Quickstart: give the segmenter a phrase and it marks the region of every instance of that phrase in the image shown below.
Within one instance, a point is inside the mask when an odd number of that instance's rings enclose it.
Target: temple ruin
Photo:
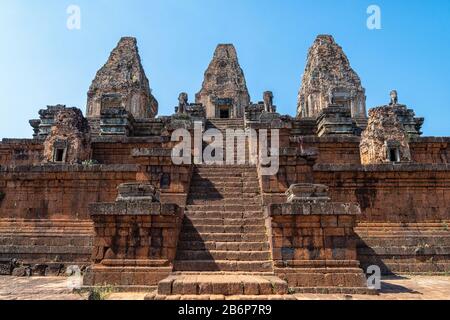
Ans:
[[[424,119],[416,117],[413,110],[401,104],[397,91],[391,91],[391,101],[366,113],[365,89],[342,49],[330,35],[319,35],[309,50],[295,116],[277,114],[276,97],[270,90],[260,94],[260,101],[252,103],[234,46],[227,44],[219,45],[206,72],[202,87],[191,103],[187,92],[180,93],[173,115],[157,116],[158,106],[140,61],[136,38],[123,38],[95,77],[88,92],[86,116],[77,108],[69,108],[63,105],[49,106],[39,111],[39,117],[30,121],[30,139],[3,139],[0,144],[0,274],[17,276],[36,275],[62,275],[68,266],[78,265],[83,271],[85,288],[108,285],[124,290],[148,290],[147,300],[186,295],[240,295],[268,297],[293,293],[375,293],[366,283],[368,266],[377,266],[383,274],[444,274],[450,272],[450,137],[423,137],[421,130]],[[261,161],[216,165],[191,163],[173,164],[172,151],[177,142],[170,138],[176,129],[186,129],[191,136],[213,128],[224,135],[228,129],[239,129],[236,138],[244,139],[244,150],[231,148],[224,151],[257,152],[258,148],[248,137],[248,132],[277,132],[279,168],[274,175],[263,175],[266,164]],[[199,147],[208,148],[206,141]]]

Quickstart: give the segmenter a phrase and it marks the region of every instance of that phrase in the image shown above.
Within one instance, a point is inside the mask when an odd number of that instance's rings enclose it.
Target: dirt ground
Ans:
[[[296,294],[288,298],[294,298],[298,300],[347,300],[351,299],[358,300],[450,300],[450,277],[446,276],[403,276],[394,278],[385,278],[382,282],[382,288],[379,295],[350,295],[334,294],[330,295],[312,294]],[[0,276],[0,300],[82,300],[87,299],[87,294],[73,293],[68,284],[68,280],[63,277],[43,277],[21,278]],[[111,293],[105,298],[111,300],[143,300],[147,293]],[[231,297],[234,299],[245,298],[243,297]]]

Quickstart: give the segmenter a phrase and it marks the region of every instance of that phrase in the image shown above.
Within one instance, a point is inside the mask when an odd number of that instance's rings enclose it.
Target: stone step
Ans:
[[[194,261],[188,260],[175,260],[174,265],[174,271],[235,271],[237,272],[242,271],[251,272],[269,272],[273,271],[273,266],[271,261],[242,261],[204,260],[198,260]]]
[[[63,234],[79,235],[85,235],[92,234],[94,229],[93,228],[85,229],[68,229],[58,228],[59,229],[42,228],[0,228],[0,235],[17,234],[27,234],[39,236],[43,235],[48,236]]]
[[[227,129],[240,130],[237,134],[236,132],[235,135],[245,136],[245,131],[243,124],[237,123],[215,123],[211,124],[207,124],[206,127],[207,130],[212,129],[220,130],[225,137],[226,131]]]
[[[441,236],[446,237],[450,236],[450,232],[445,230],[431,230],[414,230],[402,231],[398,230],[380,231],[374,231],[363,233],[365,232],[358,232],[358,236],[365,238],[405,238],[409,237],[432,236]]]
[[[185,217],[184,222],[185,225],[199,226],[202,225],[225,226],[265,226],[265,219],[263,218],[240,219],[224,218],[191,218]]]
[[[178,250],[176,258],[178,260],[195,260],[193,261],[202,260],[211,260],[218,261],[216,260],[237,261],[269,261],[271,258],[271,253],[268,251],[239,251],[217,250]]]
[[[228,242],[206,241],[179,241],[178,245],[178,249],[181,250],[185,249],[198,250],[204,249],[209,250],[223,250],[246,251],[266,251],[270,249],[268,242],[258,241],[260,242]]]
[[[17,254],[44,254],[42,253],[49,254],[92,254],[92,246],[58,246],[42,245],[26,246],[8,245],[4,245],[0,247],[0,254],[10,255],[13,256]]]
[[[238,233],[265,233],[266,231],[265,225],[251,225],[247,226],[231,225],[198,225],[194,226],[188,225],[184,225],[182,229],[182,233],[217,233],[221,234]]]
[[[94,224],[89,220],[79,220],[57,219],[25,219],[5,218],[0,218],[0,224],[16,224],[31,225],[54,226],[62,225],[65,226],[71,225],[78,226],[84,225],[85,226],[91,226]]]
[[[221,174],[219,174],[215,172],[211,173],[209,173],[197,174],[192,176],[191,181],[213,181],[218,182],[223,181],[225,173]],[[235,180],[240,181],[258,181],[258,177],[254,174],[250,174],[242,175],[244,174],[239,174],[235,176],[229,176],[229,174],[226,174],[227,181],[231,181]]]
[[[266,233],[244,233],[246,234],[238,233],[201,233],[195,232],[193,233],[181,231],[180,236],[180,241],[206,241],[229,242],[252,242],[267,241],[267,237]]]
[[[207,194],[203,192],[190,192],[189,195],[188,199],[203,199],[207,200],[210,199],[214,200],[218,199],[237,198],[242,198],[240,199],[247,198],[245,199],[250,198],[260,197],[260,196],[259,192],[245,192],[247,193],[239,192],[226,192],[220,193],[213,191]]]
[[[241,212],[248,211],[260,211],[262,210],[261,205],[252,204],[246,205],[238,205],[230,204],[222,205],[218,204],[214,205],[215,204],[203,205],[190,205],[190,204],[185,206],[188,211],[207,211],[218,212],[243,211]]]
[[[56,236],[42,235],[38,235],[32,234],[21,236],[23,235],[15,234],[4,235],[6,234],[0,234],[0,246],[46,246],[51,245],[66,246],[88,246],[92,245],[93,234],[89,236],[82,235],[78,235],[62,234]]]
[[[216,183],[229,182],[238,182],[242,183],[243,182],[247,179],[241,176],[237,177],[231,176],[218,176],[220,175],[214,176],[200,176],[194,175],[191,179],[191,184],[196,184],[206,182]]]
[[[261,201],[263,201],[259,198],[252,197],[244,198],[246,197],[239,198],[235,198],[213,199],[201,199],[189,197],[187,201],[189,206],[190,205],[202,205],[206,206],[215,205],[261,205]]]
[[[197,172],[222,172],[227,173],[231,171],[236,172],[256,172],[257,170],[255,165],[247,164],[237,164],[229,165],[225,164],[221,165],[213,164],[209,165],[207,164],[203,164],[201,165],[197,165],[194,169],[194,173]]]
[[[416,246],[398,246],[380,247],[374,246],[368,247],[358,248],[358,253],[368,255],[372,254],[383,255],[398,255],[396,256],[409,255],[413,256],[422,255],[428,255],[432,256],[437,255],[446,255],[450,258],[450,246],[429,246],[420,245]]]
[[[197,186],[193,185],[191,186],[190,187],[190,192],[195,194],[199,193],[208,194],[216,194],[237,193],[259,193],[260,191],[259,185],[258,187],[244,187],[240,186],[240,187],[213,186],[208,187],[202,186]]]
[[[287,294],[288,286],[286,282],[275,276],[264,276],[236,274],[237,275],[209,274],[205,275],[201,274],[196,275],[172,275],[160,282],[158,286],[158,294],[171,296],[176,295],[221,295],[225,296],[242,295],[283,295]]]
[[[219,181],[213,182],[205,180],[203,181],[195,181],[191,183],[191,186],[210,188],[216,188],[214,189],[229,187],[254,188],[255,188],[259,187],[259,183],[256,181],[248,181],[250,180],[242,181]]]
[[[394,222],[362,222],[358,223],[358,225],[357,229],[367,228],[370,229],[377,228],[375,229],[384,228],[416,228],[431,227],[433,226],[438,227],[442,227],[442,226],[450,221],[431,221],[427,222],[407,222],[403,223],[399,222],[398,223]]]
[[[417,262],[419,261],[414,262],[406,261],[407,262],[399,261],[383,261],[381,268],[382,274],[427,274],[425,275],[434,274],[447,275],[450,271],[450,262]],[[367,262],[364,260],[361,261],[363,269],[368,267],[368,266],[372,265],[372,262]]]
[[[227,211],[198,211],[186,210],[184,215],[190,219],[212,218],[215,219],[227,219],[225,218],[234,219],[247,219],[258,218],[256,219],[264,218],[264,214],[261,210],[257,211]]]
[[[359,239],[357,242],[358,247],[367,247],[365,246],[374,247],[389,247],[393,246],[408,247],[412,247],[423,246],[425,243],[429,246],[450,246],[450,236],[445,237],[439,236],[433,236],[431,237],[420,237],[398,238],[369,238]]]
[[[227,177],[253,177],[257,178],[258,176],[256,169],[252,169],[247,171],[238,170],[234,169],[230,170],[231,169],[225,170],[219,170],[216,168],[209,170],[204,169],[202,170],[194,170],[193,178],[194,177],[220,177],[224,176],[225,173]]]

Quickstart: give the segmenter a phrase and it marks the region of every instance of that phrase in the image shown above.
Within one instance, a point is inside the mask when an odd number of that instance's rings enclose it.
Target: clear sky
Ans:
[[[280,113],[295,115],[297,95],[308,49],[318,34],[332,34],[347,54],[353,67],[360,76],[366,91],[368,108],[389,102],[390,89],[398,89],[399,101],[414,109],[417,115],[425,117],[424,134],[428,136],[450,136],[450,1],[392,0],[165,0],[44,0],[0,0],[0,137],[31,137],[32,131],[27,120],[38,117],[37,111],[45,106],[59,103],[79,107],[85,112],[87,90],[96,72],[104,63],[121,36],[137,36],[143,64],[155,96],[159,102],[161,115],[171,114],[181,91],[188,91],[191,102],[200,88],[204,72],[218,43],[233,43],[236,47],[253,102],[261,100],[263,90],[274,91],[274,101]],[[368,5],[377,4],[381,10],[381,30],[369,30],[366,26]],[[73,4],[81,8],[81,30],[69,30],[66,25],[68,16],[66,9]]]

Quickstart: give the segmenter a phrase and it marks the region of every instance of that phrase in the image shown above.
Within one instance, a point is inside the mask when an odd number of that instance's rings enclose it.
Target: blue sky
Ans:
[[[142,61],[153,91],[160,104],[160,115],[172,114],[180,91],[188,91],[191,102],[200,88],[204,72],[218,43],[233,43],[236,47],[253,102],[261,99],[263,90],[272,90],[280,113],[295,115],[297,95],[305,65],[307,51],[318,33],[332,34],[347,54],[353,67],[360,76],[366,91],[368,108],[389,102],[389,90],[396,88],[399,93],[399,100],[415,110],[417,115],[425,117],[424,134],[428,136],[450,136],[450,1],[350,0],[141,0],[48,0],[44,1],[24,0],[0,0],[0,33],[1,37],[0,66],[0,137],[31,137],[32,131],[27,120],[37,117],[38,110],[46,106],[59,103],[78,107],[85,111],[87,90],[96,72],[104,63],[121,36],[137,36]],[[381,8],[382,30],[370,30],[366,27],[367,7],[375,3]],[[68,30],[66,9],[71,3],[81,8],[81,30]]]

